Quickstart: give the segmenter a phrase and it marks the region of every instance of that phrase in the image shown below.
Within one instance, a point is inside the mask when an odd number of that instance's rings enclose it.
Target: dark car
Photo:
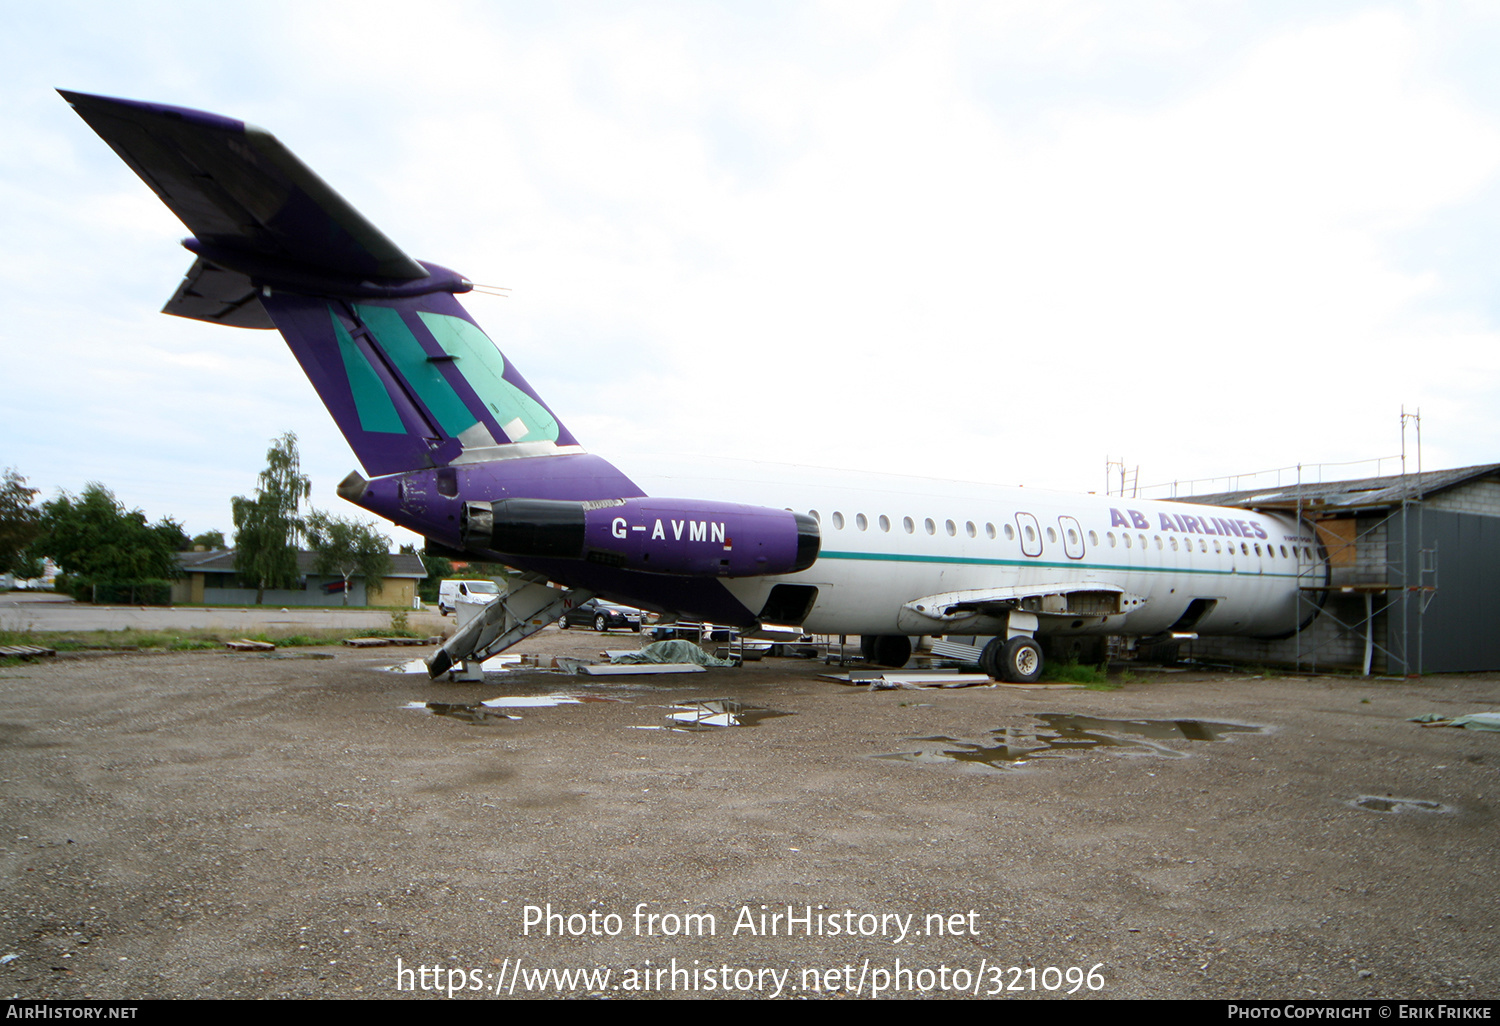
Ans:
[[[574,626],[589,627],[599,632],[617,629],[629,629],[636,632],[640,632],[643,615],[640,610],[596,599],[590,599],[564,614],[558,625],[564,630]]]

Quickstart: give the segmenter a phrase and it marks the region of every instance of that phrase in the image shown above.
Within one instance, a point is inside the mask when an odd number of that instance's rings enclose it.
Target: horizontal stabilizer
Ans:
[[[163,313],[235,327],[265,329],[273,329],[275,324],[260,302],[258,291],[246,275],[209,264],[200,258],[194,262],[178,289],[163,309]]]
[[[429,272],[394,244],[268,132],[236,120],[182,108],[58,90],[77,112],[160,197],[200,241],[217,250],[250,254],[263,259],[347,275],[401,281],[424,279]]]

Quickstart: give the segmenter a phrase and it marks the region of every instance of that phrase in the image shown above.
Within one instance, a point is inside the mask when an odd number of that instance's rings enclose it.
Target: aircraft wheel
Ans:
[[[1000,666],[1002,680],[1013,683],[1033,683],[1040,678],[1043,667],[1043,656],[1040,646],[1031,638],[1017,635],[1006,642]]]
[[[912,645],[908,637],[899,634],[891,636],[878,636],[873,647],[874,651],[874,661],[880,665],[895,668],[903,667],[911,659]]]
[[[566,617],[566,616],[558,621],[558,625],[561,630],[565,630],[569,629],[570,625]]]
[[[607,631],[607,619],[602,613],[595,617],[594,626],[596,632],[603,633]]]
[[[1004,639],[996,637],[987,643],[982,650],[978,662],[980,669],[993,679],[998,680],[1004,679],[1002,669],[1005,644]]]

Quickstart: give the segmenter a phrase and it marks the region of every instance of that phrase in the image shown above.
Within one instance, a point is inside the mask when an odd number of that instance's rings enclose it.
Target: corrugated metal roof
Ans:
[[[1404,497],[1416,495],[1429,496],[1482,478],[1500,475],[1500,463],[1406,475],[1398,475],[1333,482],[1306,483],[1269,489],[1264,488],[1204,495],[1180,496],[1173,500],[1208,505],[1235,506],[1249,508],[1294,506],[1300,500],[1304,506],[1312,505],[1322,508],[1388,507],[1399,504]]]
[[[234,560],[235,550],[221,550],[214,552],[184,552],[176,554],[184,571],[204,573],[235,573]],[[428,576],[419,557],[409,554],[392,554],[392,570],[385,576],[422,579]],[[297,555],[299,573],[304,575],[315,574],[316,554],[308,551],[299,551]]]

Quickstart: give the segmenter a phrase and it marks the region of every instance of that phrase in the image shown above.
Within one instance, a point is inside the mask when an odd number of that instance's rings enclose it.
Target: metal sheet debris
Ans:
[[[12,645],[10,646],[0,646],[0,657],[34,658],[41,657],[51,657],[56,655],[55,649],[31,645]]]
[[[704,666],[688,663],[660,663],[658,664],[580,664],[577,668],[577,672],[593,676],[616,676],[660,674],[700,673],[705,671]]]

